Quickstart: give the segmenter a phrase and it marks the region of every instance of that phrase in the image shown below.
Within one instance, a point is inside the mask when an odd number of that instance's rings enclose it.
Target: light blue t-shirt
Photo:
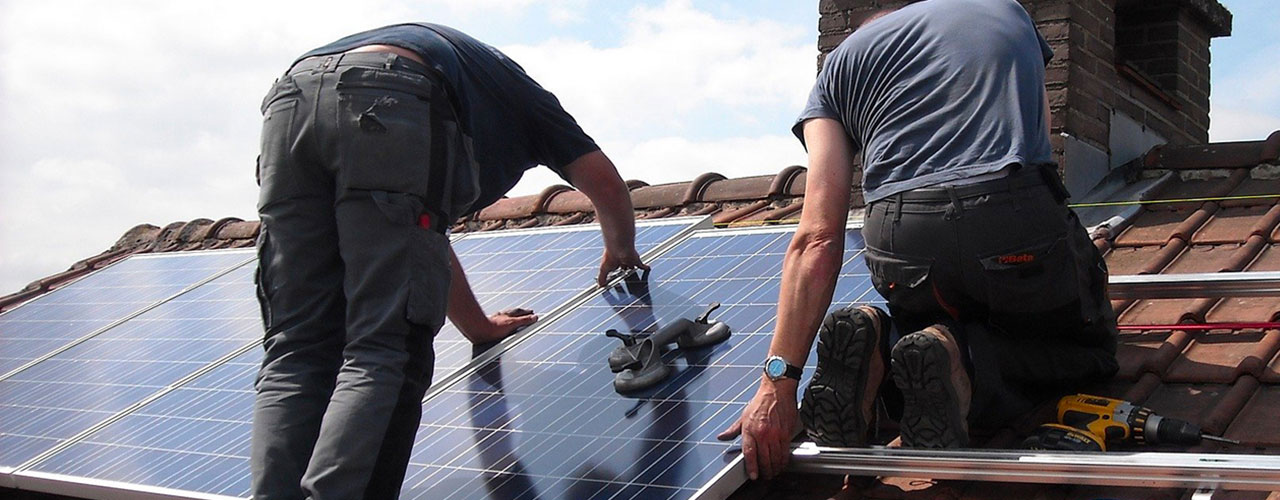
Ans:
[[[928,0],[907,6],[858,28],[829,54],[793,131],[803,142],[802,123],[811,118],[833,118],[840,122],[863,158],[863,192],[868,203],[905,191],[994,172],[1012,164],[1032,165],[1052,162],[1043,103],[1045,64],[1054,55],[1025,10],[1015,0]]]

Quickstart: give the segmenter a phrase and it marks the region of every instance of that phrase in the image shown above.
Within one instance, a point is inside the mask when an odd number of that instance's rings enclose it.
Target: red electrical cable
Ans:
[[[1225,329],[1231,330],[1254,329],[1268,330],[1269,329],[1280,329],[1280,322],[1234,322],[1212,323],[1196,323],[1153,325],[1119,325],[1117,329],[1127,331],[1144,330],[1173,330],[1196,331],[1214,330]]]

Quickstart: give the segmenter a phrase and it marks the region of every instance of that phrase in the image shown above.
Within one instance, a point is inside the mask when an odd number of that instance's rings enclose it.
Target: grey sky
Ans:
[[[655,183],[688,180],[707,170],[733,176],[771,173],[804,161],[804,152],[787,131],[815,73],[816,1],[649,0],[633,2],[593,0],[445,0],[341,2],[335,0],[198,2],[165,0],[47,1],[0,0],[0,296],[108,248],[128,229],[143,222],[158,225],[201,218],[256,218],[253,173],[260,122],[258,102],[272,80],[296,54],[350,32],[407,20],[434,20],[459,27],[506,50],[562,101],[621,167],[624,177]],[[1280,32],[1271,0],[1226,0],[1237,16],[1237,38],[1214,41],[1214,68],[1230,68],[1231,74],[1215,73],[1214,140],[1260,139],[1280,127],[1280,67],[1273,63],[1280,50],[1273,33]],[[543,169],[532,172],[513,194],[531,193],[560,180]]]

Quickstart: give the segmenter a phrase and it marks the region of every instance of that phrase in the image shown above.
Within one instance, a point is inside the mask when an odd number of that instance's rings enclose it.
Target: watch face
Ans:
[[[765,365],[766,373],[772,378],[778,378],[783,376],[786,371],[786,364],[784,360],[778,357],[768,358]]]

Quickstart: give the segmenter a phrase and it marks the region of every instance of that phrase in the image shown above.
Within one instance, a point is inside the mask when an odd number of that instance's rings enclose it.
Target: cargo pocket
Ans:
[[[379,191],[371,191],[369,195],[380,211],[398,231],[403,230],[398,249],[404,260],[405,278],[405,318],[408,322],[428,328],[433,336],[443,325],[448,295],[450,276],[449,244],[447,235],[418,226],[419,216],[423,213],[424,203],[421,197],[406,193]]]
[[[1079,298],[1074,258],[1065,236],[1057,236],[1050,239],[989,255],[980,258],[987,291],[987,303],[993,312],[1010,313],[1032,313],[1045,312],[1070,304]]]
[[[412,250],[413,270],[409,280],[408,300],[406,306],[406,319],[411,323],[427,327],[433,336],[442,328],[445,316],[450,283],[451,269],[447,236],[434,231],[420,228],[415,233],[416,244]]]
[[[348,189],[389,191],[428,196],[432,145],[430,126],[432,95],[438,85],[427,77],[405,72],[356,67],[341,72],[337,86],[339,103],[338,136],[339,174],[340,186]]]
[[[933,259],[892,253],[868,246],[864,255],[874,288],[886,301],[908,310],[919,311],[936,309],[936,300],[933,299],[932,290],[924,287],[929,277]]]

